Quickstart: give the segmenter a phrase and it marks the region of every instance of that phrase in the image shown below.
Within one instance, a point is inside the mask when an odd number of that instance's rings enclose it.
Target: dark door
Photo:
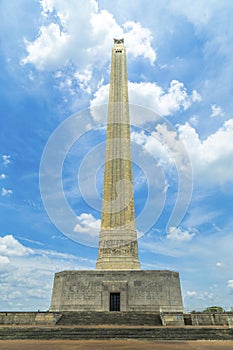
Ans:
[[[120,311],[120,293],[110,293],[110,311]]]

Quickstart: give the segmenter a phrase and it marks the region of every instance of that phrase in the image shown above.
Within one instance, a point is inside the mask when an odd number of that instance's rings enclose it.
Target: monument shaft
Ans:
[[[109,96],[108,115],[105,161],[101,227],[99,241],[99,253],[96,268],[105,270],[134,269],[139,269],[137,234],[135,222],[133,182],[132,169],[132,161],[130,137],[130,124],[128,98],[128,85],[126,61],[126,52],[123,39],[119,40],[115,39],[112,51],[110,86]]]

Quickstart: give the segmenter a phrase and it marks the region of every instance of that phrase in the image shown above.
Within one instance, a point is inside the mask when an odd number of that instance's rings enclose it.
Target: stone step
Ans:
[[[140,325],[144,325],[161,326],[162,324],[159,314],[152,313],[132,312],[63,312],[62,317],[58,320],[57,325],[131,325],[135,326]]]
[[[0,327],[0,340],[13,339],[66,339],[79,340],[86,339],[84,340],[93,339],[137,339],[163,340],[161,341],[170,340],[233,340],[233,329],[227,328],[206,328],[184,327],[180,328],[150,327],[74,327],[61,327],[57,326],[51,327]]]

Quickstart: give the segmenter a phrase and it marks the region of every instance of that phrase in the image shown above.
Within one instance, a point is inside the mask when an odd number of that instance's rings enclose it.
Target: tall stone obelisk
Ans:
[[[130,137],[130,124],[128,98],[128,85],[126,59],[126,50],[124,44],[124,39],[114,39],[114,45],[112,51],[111,71],[110,82],[107,131],[105,161],[101,227],[99,242],[98,258],[96,268],[104,270],[135,269],[140,269],[140,264],[138,258],[138,251],[137,234],[135,222],[134,197],[132,170],[132,161]]]
[[[135,312],[140,312],[138,318],[141,319],[143,313],[151,312],[158,315],[162,310],[182,313],[183,309],[179,276],[177,272],[165,270],[140,270],[140,264],[138,258],[138,247],[135,220],[130,133],[126,55],[123,39],[119,40],[114,39],[112,54],[107,131],[104,180],[102,206],[102,217],[99,241],[98,259],[95,270],[79,270],[63,271],[55,273],[50,311],[59,312],[71,311],[106,312],[122,311],[130,314],[124,319],[128,318],[137,325],[137,317],[135,319]],[[175,313],[175,321],[184,324],[182,317],[178,319]],[[103,315],[103,322],[109,316]],[[132,320],[130,315],[133,311]],[[112,315],[109,322],[113,320]]]

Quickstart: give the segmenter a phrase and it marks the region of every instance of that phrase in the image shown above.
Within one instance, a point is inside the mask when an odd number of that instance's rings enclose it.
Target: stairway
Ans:
[[[138,312],[62,312],[62,316],[56,324],[64,326],[73,325],[124,325],[137,326],[144,325],[159,326],[163,326],[159,314],[152,313]]]
[[[233,340],[233,329],[227,328],[215,328],[217,327],[209,328],[183,327],[177,328],[155,327],[99,327],[58,327],[60,326],[46,327],[43,326],[39,327],[14,326],[8,327],[0,327],[0,340],[15,339],[42,339],[46,340],[53,339],[86,340],[90,339],[95,340],[99,339],[103,340],[112,339],[135,339],[140,340],[144,339],[157,341],[186,340],[184,341],[193,340]]]

